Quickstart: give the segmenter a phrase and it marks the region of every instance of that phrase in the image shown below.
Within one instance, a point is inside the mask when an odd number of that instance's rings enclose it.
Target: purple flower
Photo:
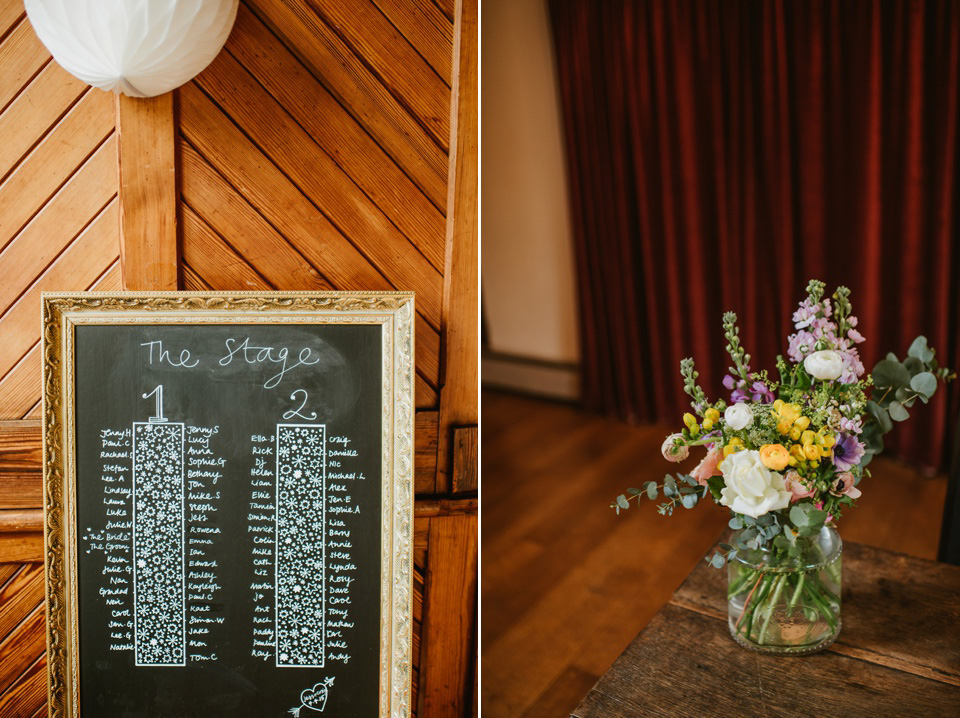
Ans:
[[[865,452],[865,448],[863,444],[858,441],[855,436],[842,433],[840,439],[833,448],[833,464],[840,471],[848,471],[859,463]]]
[[[731,404],[736,404],[743,403],[747,402],[750,398],[749,394],[743,389],[737,389],[731,393]]]
[[[736,384],[734,377],[728,374],[724,376],[722,383],[725,388],[732,391],[735,388]]]
[[[765,404],[774,402],[774,395],[763,382],[756,381],[751,385],[751,395],[754,401]]]

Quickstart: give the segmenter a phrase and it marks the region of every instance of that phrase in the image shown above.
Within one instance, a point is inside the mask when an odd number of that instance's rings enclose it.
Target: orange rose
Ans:
[[[790,456],[787,450],[780,444],[768,444],[763,446],[759,449],[759,453],[761,461],[767,468],[776,471],[782,471],[789,463]]]

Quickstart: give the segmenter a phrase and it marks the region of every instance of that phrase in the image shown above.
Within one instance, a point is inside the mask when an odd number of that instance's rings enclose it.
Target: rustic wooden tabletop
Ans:
[[[871,716],[960,716],[960,568],[848,542],[843,548],[842,630],[836,642],[822,653],[804,657],[779,657],[758,654],[738,646],[728,633],[725,597],[726,572],[701,563],[575,709],[574,718],[654,716]]]

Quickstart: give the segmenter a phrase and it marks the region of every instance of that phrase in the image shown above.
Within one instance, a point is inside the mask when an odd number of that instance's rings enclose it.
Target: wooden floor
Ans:
[[[489,718],[524,716],[565,716],[666,601],[724,528],[730,514],[709,501],[690,511],[680,509],[672,518],[659,516],[649,501],[616,517],[608,504],[627,487],[658,479],[674,467],[660,458],[660,445],[671,426],[634,427],[581,413],[570,406],[484,391],[482,402],[482,464],[481,595],[482,715]],[[856,510],[849,511],[840,528],[843,538],[929,558],[935,556],[946,486],[945,476],[929,478],[899,462],[880,458],[873,463],[874,477],[862,486],[863,495]],[[681,472],[695,466],[698,456],[679,466]]]

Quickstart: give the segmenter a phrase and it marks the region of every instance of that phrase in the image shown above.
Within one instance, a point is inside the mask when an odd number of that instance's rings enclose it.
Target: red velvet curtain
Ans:
[[[678,372],[680,358],[694,356],[707,395],[720,397],[726,365],[720,315],[736,310],[753,368],[775,371],[775,355],[786,352],[791,315],[810,277],[849,286],[865,343],[859,346],[867,371],[890,350],[902,358],[915,335],[925,333],[942,363],[960,366],[960,243],[958,239],[958,87],[960,83],[960,3],[953,1],[859,1],[551,0],[570,171],[582,324],[583,392],[585,406],[633,421],[662,420],[676,425],[688,404]],[[959,381],[888,435],[888,449],[928,466],[943,466],[960,403]]]

